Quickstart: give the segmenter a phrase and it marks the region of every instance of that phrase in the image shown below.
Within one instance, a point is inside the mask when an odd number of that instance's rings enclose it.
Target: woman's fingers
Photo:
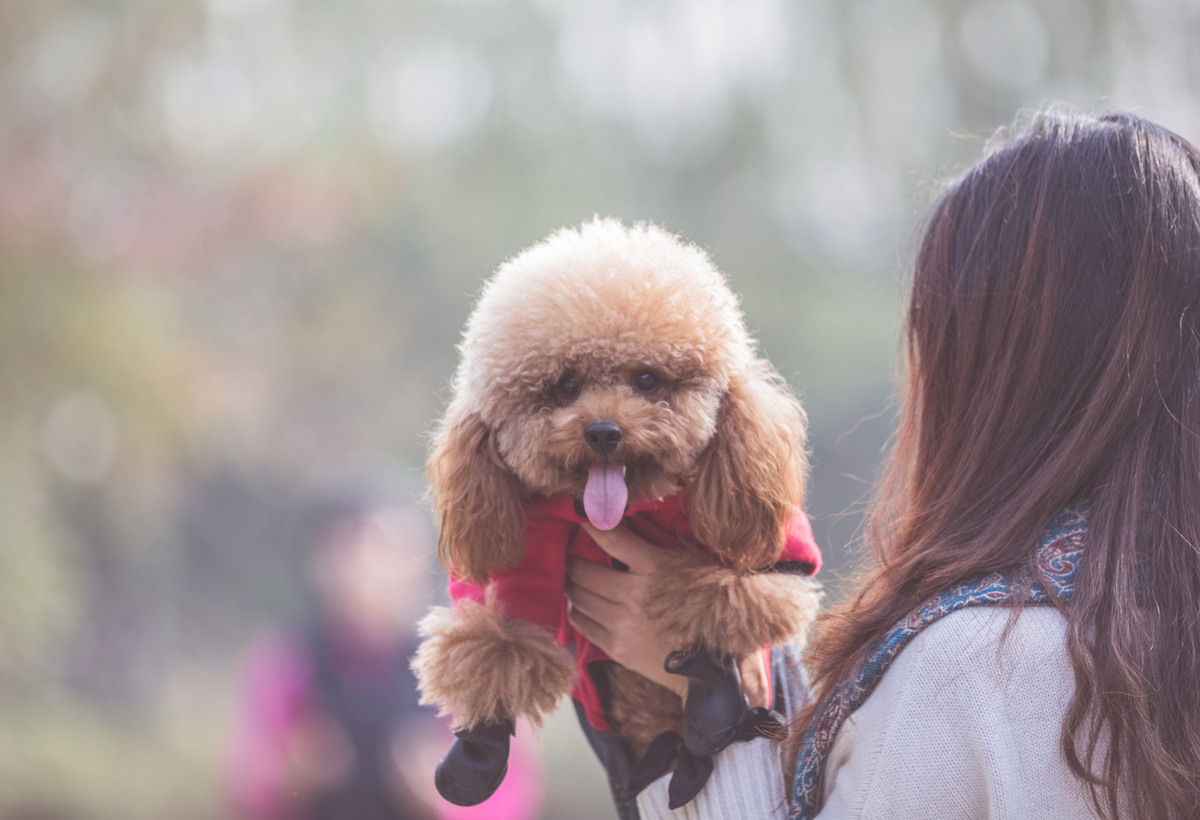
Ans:
[[[566,592],[571,603],[569,620],[583,636],[617,661],[653,679],[656,674],[661,676],[662,660],[671,648],[660,645],[644,614],[644,600],[648,579],[633,572],[621,572],[590,561],[572,559],[569,564]]]
[[[573,627],[587,640],[611,656],[612,640],[609,632],[604,625],[593,619],[573,605],[568,612],[568,618]]]
[[[683,696],[686,691],[686,680],[678,676],[667,674],[663,668],[663,659],[671,649],[658,643],[642,621],[620,606],[578,588],[569,588],[572,603],[568,613],[569,621],[579,633],[611,658],[651,680]]]
[[[623,524],[611,530],[601,531],[587,523],[582,524],[595,541],[609,556],[628,567],[625,572],[594,561],[568,558],[566,591],[571,604],[568,615],[570,622],[581,635],[619,663],[674,691],[682,697],[686,696],[687,680],[677,675],[669,675],[663,669],[663,660],[671,650],[681,647],[668,645],[645,615],[653,575],[660,567],[666,551],[637,536]],[[745,692],[752,705],[767,705],[769,688],[767,670],[757,652],[740,664]]]
[[[568,583],[567,592],[574,608],[583,612],[593,619],[601,623],[615,626],[622,623],[628,611],[622,604],[609,599],[581,585]]]
[[[582,560],[571,560],[568,565],[568,571],[570,590],[584,589],[613,602],[619,603],[637,615],[643,611],[643,601],[648,583],[648,577],[632,572],[622,572],[592,561]]]
[[[623,524],[611,530],[603,531],[594,527],[589,523],[583,522],[583,526],[600,547],[612,557],[626,565],[632,573],[649,574],[657,567],[663,550],[653,545],[636,535]]]

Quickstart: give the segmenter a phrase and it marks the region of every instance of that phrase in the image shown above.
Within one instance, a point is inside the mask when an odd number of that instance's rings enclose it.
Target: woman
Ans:
[[[1200,153],[1175,133],[1129,114],[1093,116],[1045,111],[951,185],[931,208],[915,262],[906,326],[907,364],[899,429],[873,505],[866,538],[875,559],[848,601],[820,617],[805,658],[816,696],[792,728],[798,764],[787,790],[795,816],[1195,818],[1200,801],[1200,308]],[[608,610],[580,613],[580,622],[635,663],[662,651],[614,613],[637,609],[637,584]],[[709,782],[738,791],[769,789],[771,779],[719,778],[744,750],[735,745]],[[608,542],[632,566],[652,566],[656,554],[623,533]]]

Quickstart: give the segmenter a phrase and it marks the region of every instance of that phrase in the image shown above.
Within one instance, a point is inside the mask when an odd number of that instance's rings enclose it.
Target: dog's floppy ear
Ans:
[[[427,465],[435,511],[439,522],[438,552],[443,564],[458,577],[479,584],[485,583],[490,572],[519,562],[524,552],[522,501],[523,493],[518,479],[503,463],[496,450],[492,432],[476,412],[451,408],[434,436],[432,450]]]
[[[755,360],[751,373],[734,378],[722,402],[716,435],[702,456],[693,487],[690,517],[696,538],[730,560],[738,570],[764,566],[777,560],[784,544],[785,526],[802,500],[807,469],[806,436],[807,418],[800,404],[765,360]]]

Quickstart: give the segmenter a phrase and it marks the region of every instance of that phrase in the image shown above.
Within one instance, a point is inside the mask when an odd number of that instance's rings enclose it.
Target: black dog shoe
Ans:
[[[730,745],[736,738],[749,712],[748,704],[742,690],[740,674],[733,658],[718,662],[706,651],[698,647],[690,650],[669,653],[663,667],[669,673],[688,677],[688,690],[684,708],[683,739],[685,747],[695,755],[710,756]]]
[[[449,802],[462,806],[472,806],[481,803],[494,793],[506,775],[511,736],[514,732],[514,724],[510,721],[497,724],[487,724],[459,729],[455,733],[456,739],[439,764],[435,774],[435,784],[439,793]]]

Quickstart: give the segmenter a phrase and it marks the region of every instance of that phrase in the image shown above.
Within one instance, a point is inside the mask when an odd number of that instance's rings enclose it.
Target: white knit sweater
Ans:
[[[1000,640],[1011,613],[1005,606],[963,608],[928,627],[900,652],[865,703],[851,715],[838,734],[826,766],[821,820],[840,818],[939,818],[993,818],[1070,820],[1096,817],[1085,787],[1069,771],[1060,753],[1059,740],[1064,713],[1075,684],[1065,650],[1065,621],[1051,606],[1026,607],[1004,641]],[[717,820],[721,818],[786,818],[792,779],[780,776],[777,758],[766,739],[733,745],[717,756],[713,775],[695,800],[673,813],[666,806],[667,777],[653,783],[638,798],[643,820]]]

